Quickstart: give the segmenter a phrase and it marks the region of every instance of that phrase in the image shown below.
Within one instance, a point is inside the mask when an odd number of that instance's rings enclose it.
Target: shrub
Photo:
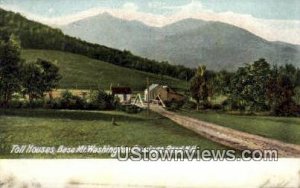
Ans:
[[[202,101],[201,103],[200,101],[199,108],[203,110],[207,109],[211,109],[212,108],[212,104],[208,101]]]
[[[221,105],[222,105],[224,110],[237,110],[244,111],[246,108],[247,107],[240,102],[239,104],[237,101],[236,101],[229,98],[230,99],[228,99],[224,101],[223,101]]]
[[[124,105],[118,104],[117,106],[116,104],[116,109],[120,111],[122,111],[128,113],[135,114],[141,112],[143,109],[137,106],[133,105]]]
[[[127,105],[125,108],[125,112],[135,114],[141,112],[141,108],[138,107],[134,105]]]
[[[89,108],[93,109],[104,110],[108,110],[115,109],[117,102],[118,101],[114,99],[113,95],[108,94],[104,91],[102,90],[98,90],[98,91],[92,94],[91,95],[91,100],[89,106]]]
[[[221,106],[222,106],[224,110],[231,110],[230,99],[228,99],[224,100],[221,104]]]
[[[300,105],[299,105],[292,101],[288,102],[286,102],[281,104],[280,106],[276,107],[274,111],[273,112],[272,111],[273,115],[280,116],[300,116]]]
[[[180,109],[179,105],[176,103],[171,103],[167,105],[167,109],[171,111],[175,111]]]
[[[42,99],[36,99],[38,100],[33,100],[30,104],[29,102],[29,107],[34,108],[43,108],[45,103],[46,102]]]
[[[171,101],[165,102],[165,104],[168,110],[173,111],[179,110],[184,105],[184,101],[177,101],[173,100]]]
[[[211,109],[216,110],[223,110],[223,106],[220,104],[213,104],[211,107]]]
[[[62,108],[61,104],[61,100],[59,99],[51,99],[53,100],[48,100],[45,105],[45,108],[52,109],[61,109]]]
[[[186,101],[185,101],[182,107],[183,109],[192,110],[196,109],[197,105],[196,103],[188,100]]]
[[[38,100],[33,100],[31,103],[27,100],[13,100],[9,103],[9,107],[12,108],[43,108],[45,103],[43,99],[36,99]]]
[[[78,96],[74,96],[71,92],[67,91],[66,91],[62,93],[60,104],[60,107],[64,109],[85,109],[86,105],[86,103],[82,98]]]
[[[11,100],[9,103],[9,107],[12,108],[22,108],[23,106],[23,101],[17,100]]]

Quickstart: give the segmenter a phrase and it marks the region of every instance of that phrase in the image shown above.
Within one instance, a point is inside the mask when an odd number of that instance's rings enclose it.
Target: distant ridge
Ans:
[[[62,31],[67,34],[78,37],[84,40],[91,42],[105,45],[122,50],[126,49],[131,51],[135,54],[145,57],[162,61],[168,61],[174,64],[178,64],[191,67],[195,67],[201,64],[206,64],[208,68],[216,70],[225,69],[230,70],[235,69],[243,64],[252,62],[262,57],[272,64],[291,64],[300,67],[300,48],[299,46],[281,42],[271,42],[261,38],[243,29],[227,24],[219,22],[211,22],[194,19],[187,19],[165,26],[161,28],[148,26],[138,21],[129,21],[120,19],[112,16],[106,13],[78,21],[62,27]]]

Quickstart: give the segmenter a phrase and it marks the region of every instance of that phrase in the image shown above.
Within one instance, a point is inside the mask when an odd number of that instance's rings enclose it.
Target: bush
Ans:
[[[110,110],[115,109],[117,102],[118,101],[114,99],[113,95],[108,94],[104,91],[102,90],[98,90],[98,91],[92,94],[91,95],[91,100],[89,105],[88,105],[90,109],[106,110]]]
[[[78,96],[74,96],[71,92],[67,91],[63,92],[61,97],[60,106],[63,109],[85,109],[87,105],[86,104],[86,103],[82,98]]]
[[[129,113],[134,114],[138,113],[142,111],[142,109],[134,105],[126,105],[125,108],[125,112]]]
[[[230,99],[228,99],[224,100],[221,104],[221,106],[222,106],[224,110],[231,110],[232,108],[231,109]]]
[[[220,104],[213,104],[211,107],[211,109],[216,110],[223,110],[223,106]]]
[[[203,110],[207,109],[211,109],[212,108],[212,104],[210,102],[206,101],[207,102],[200,102],[199,107],[199,108]]]
[[[184,105],[184,101],[177,101],[173,100],[171,101],[165,102],[166,108],[171,111],[175,111],[180,109]]]
[[[300,105],[299,105],[292,101],[288,102],[286,102],[275,108],[275,109],[272,113],[273,115],[280,116],[300,116]]]
[[[42,99],[33,100],[31,103],[29,101],[25,100],[14,99],[9,102],[9,107],[12,108],[18,108],[16,109],[23,108],[43,108],[45,103],[44,104],[44,100]]]
[[[22,108],[23,107],[23,103],[25,102],[18,100],[12,100],[11,102],[10,100],[9,107],[12,108]]]
[[[61,100],[59,99],[51,99],[53,100],[48,100],[45,105],[45,108],[52,109],[61,109],[62,108],[61,104]]]
[[[93,93],[91,93],[90,99],[88,99],[73,95],[70,91],[66,91],[61,94],[60,98],[53,99],[49,99],[46,101],[42,99],[33,100],[32,103],[29,103],[28,100],[21,100],[20,98],[11,100],[9,104],[10,108],[36,108],[59,109],[67,109],[90,110],[111,110],[115,109],[118,103],[118,100],[114,100],[116,99],[111,95],[101,90],[98,91]],[[124,111],[126,111],[130,113],[136,113],[140,111],[141,110],[134,107],[129,107],[128,109],[124,109]]]
[[[182,107],[183,109],[192,110],[196,109],[197,105],[196,103],[188,100],[186,101],[185,101]]]
[[[224,101],[223,101],[221,105],[222,105],[224,110],[236,110],[245,111],[246,109],[245,105],[243,105],[240,103],[239,103],[236,101],[229,98],[230,99],[228,99]]]
[[[167,109],[171,111],[175,111],[180,109],[180,106],[176,103],[170,103],[169,105],[168,103]]]
[[[38,100],[34,100],[30,103],[28,103],[30,108],[43,108],[45,103],[46,102],[42,99],[36,99]]]
[[[134,114],[138,113],[142,111],[142,108],[137,107],[139,106],[131,105],[122,105],[118,104],[116,107],[117,110],[122,111],[128,113]]]

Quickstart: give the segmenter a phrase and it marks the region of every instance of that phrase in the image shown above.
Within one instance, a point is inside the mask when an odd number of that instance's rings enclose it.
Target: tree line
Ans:
[[[7,40],[12,33],[18,36],[21,42],[21,47],[29,49],[42,49],[55,50],[69,52],[78,54],[124,67],[157,74],[165,75],[184,80],[188,80],[194,76],[194,69],[188,68],[181,65],[172,65],[167,62],[160,62],[136,56],[129,51],[126,50],[122,51],[106,47],[101,45],[88,43],[77,38],[71,37],[63,34],[61,30],[52,28],[48,26],[32,21],[28,20],[19,14],[18,14],[0,9],[0,39]]]
[[[190,88],[191,97],[196,101],[198,110],[202,106],[209,106],[209,100],[212,96],[219,95],[227,96],[227,99],[221,104],[228,110],[237,110],[251,112],[258,112],[269,111],[274,115],[281,115],[285,116],[292,115],[300,115],[300,105],[295,101],[294,97],[296,94],[296,88],[300,86],[300,69],[288,64],[283,66],[271,65],[264,59],[260,59],[251,64],[247,64],[234,72],[229,72],[223,71],[217,72],[206,70],[206,66],[200,66],[191,81]]]

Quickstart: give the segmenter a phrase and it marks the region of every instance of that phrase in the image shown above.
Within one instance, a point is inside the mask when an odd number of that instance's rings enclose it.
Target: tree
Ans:
[[[199,66],[198,71],[197,69],[196,75],[192,78],[190,87],[190,91],[193,99],[195,99],[197,104],[197,110],[199,110],[199,105],[201,100],[202,101],[207,104],[209,95],[208,77],[208,73],[206,70],[206,66]]]
[[[41,87],[43,83],[42,71],[41,68],[34,63],[27,63],[29,64],[25,64],[22,71],[23,76],[22,77],[23,94],[26,95],[26,93],[29,97],[29,101],[31,105],[33,101],[33,100],[38,98],[42,98],[44,96],[44,92],[43,87]]]
[[[48,61],[40,59],[39,58],[36,62],[32,63],[28,63],[24,65],[22,73],[22,78],[23,93],[28,95],[29,97],[30,104],[32,104],[33,100],[36,99],[44,97],[45,92],[49,92],[56,87],[57,87],[58,83],[61,78],[59,74],[59,68],[52,63]]]
[[[298,67],[296,75],[296,84],[295,82],[296,86],[300,86],[300,70]]]
[[[40,66],[41,70],[42,70],[41,75],[42,73],[43,82],[41,85],[42,88],[44,92],[49,92],[51,91],[58,86],[59,82],[62,78],[62,77],[59,73],[59,69],[56,65],[49,61],[41,59],[37,59],[37,65]]]
[[[268,82],[271,72],[270,66],[264,59],[260,59],[254,63],[249,65],[249,64],[244,67],[239,68],[232,78],[231,83],[230,89],[231,93],[230,98],[233,106],[241,110],[259,111],[268,109],[267,98],[266,93]]]
[[[296,106],[295,102],[293,101],[293,97],[295,94],[295,80],[293,80],[293,73],[291,76],[291,72],[287,71],[282,67],[278,68],[274,67],[272,71],[272,73],[267,85],[267,97],[269,104],[271,108],[271,112],[276,115],[280,115],[291,113]]]
[[[8,107],[8,105],[12,97],[15,92],[19,92],[21,88],[21,83],[20,85],[21,79],[20,74],[21,70],[21,66],[23,61],[21,58],[21,51],[20,44],[17,39],[14,35],[11,35],[8,41],[6,42],[4,41],[0,41],[0,106],[4,107]]]
[[[94,93],[91,97],[91,104],[92,104],[94,108],[101,110],[109,109],[113,109],[115,106],[115,101],[116,103],[114,96],[110,94],[108,94],[103,90],[99,89],[98,91]]]
[[[213,81],[214,89],[214,93],[216,93],[220,95],[228,95],[230,92],[230,83],[233,73],[228,72],[224,70],[221,71],[216,73],[216,74]]]

